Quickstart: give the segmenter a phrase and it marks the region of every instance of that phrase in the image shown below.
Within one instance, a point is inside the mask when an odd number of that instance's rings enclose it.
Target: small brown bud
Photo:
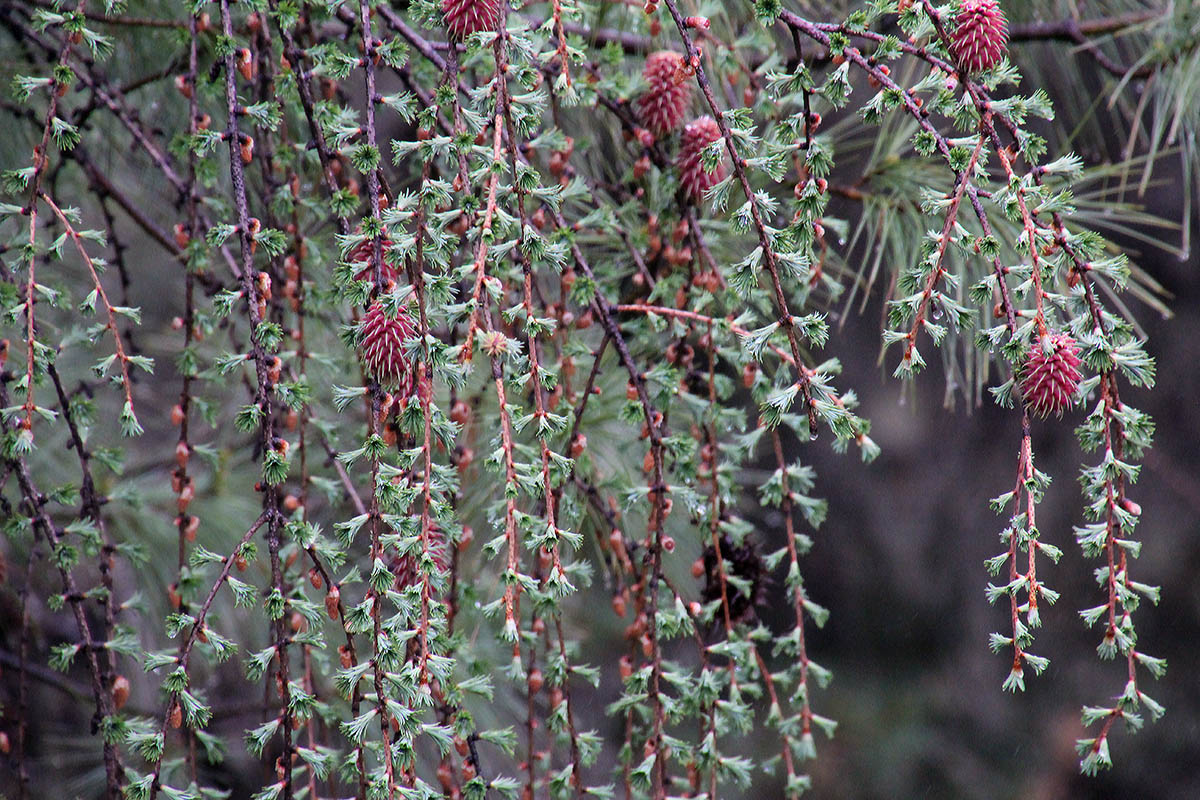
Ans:
[[[437,777],[442,786],[444,792],[449,792],[452,788],[454,784],[454,771],[449,761],[443,761],[439,766],[437,770]]]
[[[186,485],[182,486],[177,499],[177,507],[179,512],[182,513],[186,511],[194,497],[194,489],[190,481]]]
[[[752,387],[756,379],[758,368],[756,363],[748,363],[743,369],[743,385],[747,388]]]
[[[120,710],[126,703],[130,694],[130,683],[127,677],[123,675],[118,675],[113,679],[112,692],[113,703],[116,710]]]
[[[628,655],[623,655],[619,660],[619,673],[622,679],[622,680],[627,679],[633,674],[633,666],[632,661]]]
[[[633,170],[633,177],[636,181],[642,179],[650,170],[651,166],[651,162],[648,156],[643,155],[635,162]]]
[[[246,135],[245,139],[241,142],[240,149],[240,156],[243,164],[249,164],[253,161],[254,141],[253,137]]]
[[[332,621],[337,621],[339,617],[340,592],[337,586],[331,585],[325,597],[325,606],[327,614]]]
[[[236,56],[236,60],[237,68],[244,80],[249,81],[253,79],[254,73],[254,65],[251,51],[247,48],[240,48]]]
[[[260,271],[256,277],[256,287],[258,291],[264,298],[269,300],[272,295],[272,281],[270,275],[264,271]]]

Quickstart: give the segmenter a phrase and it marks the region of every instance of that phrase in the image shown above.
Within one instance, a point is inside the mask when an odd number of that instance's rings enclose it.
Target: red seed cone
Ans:
[[[442,8],[447,29],[455,38],[464,39],[474,33],[482,31],[496,31],[500,21],[500,0],[442,0]]]
[[[404,340],[415,336],[416,328],[407,310],[402,306],[395,319],[389,318],[380,302],[376,300],[365,314],[360,330],[360,353],[367,373],[385,387],[399,390],[405,396],[413,389],[412,369],[403,347]]]
[[[374,271],[372,263],[373,253],[373,243],[372,239],[367,239],[354,246],[347,256],[345,261],[355,264],[361,263],[365,265],[355,274],[355,280],[374,280]],[[383,255],[382,276],[385,283],[389,281],[398,282],[399,274],[399,268],[393,263],[389,262],[387,250],[392,244],[390,239],[384,238],[381,243],[381,247]]]
[[[726,172],[724,158],[712,172],[706,170],[701,155],[705,148],[722,136],[717,122],[711,116],[702,116],[685,127],[679,152],[676,159],[676,166],[683,189],[693,200],[698,201],[703,197],[703,193],[724,179]]]
[[[1020,373],[1020,387],[1026,403],[1032,411],[1043,417],[1053,413],[1059,416],[1072,405],[1074,395],[1081,383],[1080,360],[1076,343],[1067,333],[1056,332],[1047,334],[1041,341],[1036,342]]]
[[[638,110],[642,121],[656,136],[663,136],[677,129],[682,122],[690,96],[690,86],[688,82],[675,80],[683,64],[683,57],[675,51],[660,51],[652,54],[647,58],[643,71],[643,76],[648,85],[646,91],[638,100]]]
[[[1008,22],[997,0],[962,0],[959,12],[955,19],[955,28],[951,36],[953,53],[960,67],[967,72],[975,72],[989,69],[1001,61],[1007,49],[1008,35]]]
[[[395,587],[397,591],[402,591],[410,586],[419,585],[421,581],[420,566],[420,560],[418,556],[406,554],[402,556],[394,556],[391,561],[390,566],[395,578]],[[444,572],[450,568],[451,561],[450,552],[445,536],[436,525],[430,528],[429,535],[429,546],[430,554],[437,569]]]

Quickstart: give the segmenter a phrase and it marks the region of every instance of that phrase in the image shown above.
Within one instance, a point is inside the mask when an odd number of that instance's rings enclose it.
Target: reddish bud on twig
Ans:
[[[254,73],[254,67],[252,53],[248,48],[240,48],[236,57],[237,68],[244,80],[249,81],[253,79]]]
[[[125,706],[130,694],[130,684],[128,678],[123,675],[118,675],[113,679],[112,692],[113,704],[115,709],[119,710]]]

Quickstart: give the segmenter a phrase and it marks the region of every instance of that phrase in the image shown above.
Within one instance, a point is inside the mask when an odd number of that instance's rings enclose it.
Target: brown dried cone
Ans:
[[[977,72],[991,68],[1002,60],[1007,49],[1008,35],[1008,26],[1006,18],[997,0],[962,0],[959,12],[955,19],[955,27],[951,37],[952,50],[960,67],[967,72]]]
[[[724,179],[726,172],[724,156],[714,171],[708,171],[703,162],[702,153],[711,144],[721,138],[721,133],[716,121],[711,116],[702,116],[685,127],[679,152],[676,159],[676,164],[682,188],[691,199],[698,202],[706,191]]]
[[[419,585],[421,581],[420,560],[419,555],[412,555],[394,556],[390,564],[391,569],[395,577],[395,587],[397,591],[401,591],[410,586]],[[451,564],[451,554],[445,536],[435,524],[430,529],[428,534],[430,555],[438,571],[445,571],[449,569]]]
[[[476,32],[497,30],[500,19],[500,0],[442,0],[442,8],[447,29],[455,38],[462,39]]]
[[[720,539],[721,559],[726,577],[725,584],[725,593],[729,606],[729,617],[732,622],[751,621],[756,617],[756,607],[765,601],[768,576],[765,564],[749,536],[739,544],[732,541],[728,535],[722,535]],[[704,583],[702,590],[702,599],[705,604],[722,598],[721,579],[716,550],[710,542],[704,549],[702,558]],[[723,624],[725,609],[718,609],[714,618]],[[729,577],[734,577],[745,590],[739,589]]]
[[[675,51],[660,51],[651,54],[647,59],[643,71],[643,77],[647,84],[647,89],[637,101],[640,119],[655,135],[663,136],[677,129],[683,120],[690,96],[690,84],[682,78],[683,57]]]
[[[404,351],[404,341],[416,335],[416,328],[407,309],[401,306],[394,319],[388,316],[381,302],[376,301],[368,309],[361,324],[359,337],[360,353],[366,372],[386,388],[397,390],[403,395],[408,395],[414,388],[412,363]]]
[[[1071,406],[1082,377],[1080,370],[1081,361],[1076,343],[1068,334],[1061,332],[1051,332],[1035,342],[1027,359],[1020,372],[1020,388],[1026,404],[1037,414],[1043,417],[1053,414],[1060,415]]]

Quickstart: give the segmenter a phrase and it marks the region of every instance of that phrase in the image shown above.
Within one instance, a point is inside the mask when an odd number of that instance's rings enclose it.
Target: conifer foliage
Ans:
[[[1046,615],[1079,616],[1095,630],[1112,690],[1081,698],[1080,767],[1087,774],[1113,765],[1118,732],[1164,714],[1150,684],[1167,666],[1136,628],[1159,593],[1138,566],[1138,464],[1155,431],[1128,391],[1154,385],[1155,368],[1123,290],[1157,309],[1154,284],[1103,233],[1150,215],[1128,204],[1120,221],[1101,212],[1163,157],[1194,164],[1198,103],[1174,95],[1200,41],[1182,3],[1079,23],[1093,5],[1034,22],[1017,2],[908,0],[834,4],[444,0],[8,1],[0,5],[0,45],[15,76],[2,105],[0,228],[0,580],[13,623],[2,635],[14,702],[0,717],[0,749],[12,767],[11,797],[36,797],[54,785],[33,766],[56,740],[35,740],[29,684],[60,671],[85,710],[62,755],[82,796],[117,798],[357,798],[800,797],[836,722],[821,712],[831,675],[809,638],[831,616],[803,569],[828,514],[808,453],[825,446],[872,461],[880,451],[840,368],[838,322],[860,325],[855,298],[882,297],[884,357],[911,381],[936,353],[950,384],[1007,410],[997,462],[1019,453],[1010,490],[994,499],[1002,545],[978,583],[996,607],[997,689],[1018,690],[1048,667],[1034,640]],[[1035,467],[1034,434],[1041,426],[1071,426],[1087,454],[1074,539],[1096,568],[1093,595],[1061,598],[1051,587],[1068,533],[1038,529],[1037,515],[1051,477]],[[1052,86],[1039,84],[1045,40],[1091,84],[1105,79],[1131,140],[1122,174],[1069,152],[1097,123],[1055,117]]]

